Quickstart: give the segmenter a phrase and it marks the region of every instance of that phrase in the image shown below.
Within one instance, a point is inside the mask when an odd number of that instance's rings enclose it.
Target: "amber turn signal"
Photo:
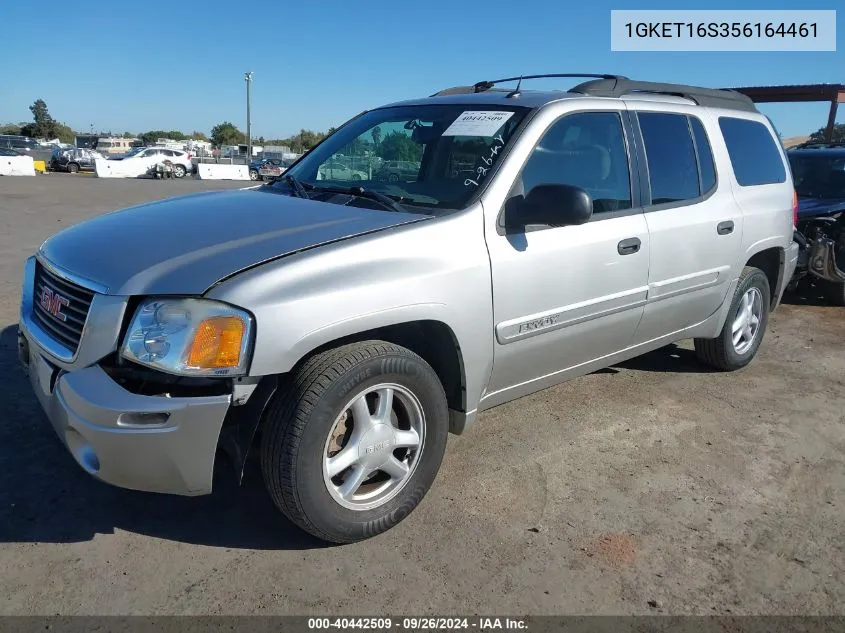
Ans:
[[[210,369],[235,367],[239,365],[243,338],[246,327],[242,319],[235,316],[217,316],[208,318],[202,321],[197,328],[188,355],[188,366],[195,368]]]

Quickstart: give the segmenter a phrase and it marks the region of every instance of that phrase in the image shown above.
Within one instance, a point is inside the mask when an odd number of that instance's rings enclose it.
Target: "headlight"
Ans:
[[[252,317],[246,312],[225,304],[205,299],[162,299],[146,299],[136,311],[124,340],[121,355],[130,360],[171,374],[197,376],[238,376],[247,373],[248,355],[252,332]]]

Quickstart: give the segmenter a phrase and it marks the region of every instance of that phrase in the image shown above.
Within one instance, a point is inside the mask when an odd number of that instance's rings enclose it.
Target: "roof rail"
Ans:
[[[452,87],[441,90],[429,96],[432,96],[430,97],[459,94],[470,94],[478,92],[475,88],[475,86],[455,86],[457,87]],[[497,92],[510,92],[510,90],[502,89],[495,89],[495,88],[490,91]]]
[[[606,74],[576,73],[564,73],[560,74],[549,74],[527,75],[506,78],[494,80],[481,81],[471,86],[459,86],[442,90],[430,96],[440,96],[452,94],[457,94],[478,93],[492,90],[508,92],[513,91],[493,88],[497,84],[512,81],[519,81],[531,79],[552,78],[582,78],[605,79],[628,79],[622,76]]]
[[[733,90],[705,88],[678,84],[651,82],[630,80],[626,78],[605,78],[584,82],[570,89],[570,91],[592,96],[607,97],[617,97],[637,93],[648,93],[678,96],[689,99],[701,106],[706,106],[757,112],[757,108],[748,96]]]

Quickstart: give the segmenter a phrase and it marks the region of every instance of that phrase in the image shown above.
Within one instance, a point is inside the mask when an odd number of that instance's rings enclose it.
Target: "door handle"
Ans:
[[[623,240],[618,243],[617,250],[620,255],[626,255],[635,253],[639,251],[641,244],[641,240],[635,237]]]
[[[717,225],[717,233],[720,235],[725,235],[729,234],[733,232],[735,226],[733,221],[723,221]]]

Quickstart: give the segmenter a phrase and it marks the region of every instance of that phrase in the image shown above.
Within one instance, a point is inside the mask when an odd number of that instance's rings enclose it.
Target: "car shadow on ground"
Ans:
[[[613,366],[615,368],[639,371],[678,373],[712,373],[714,370],[697,359],[694,351],[682,348],[675,344],[671,344]]]
[[[311,537],[286,520],[275,507],[265,490],[255,458],[249,461],[242,487],[237,487],[230,469],[221,469],[215,479],[215,492],[211,495],[193,498],[145,493],[120,489],[93,479],[78,466],[58,439],[41,409],[17,360],[17,325],[9,325],[0,334],[0,431],[0,542],[35,542],[68,543],[92,540],[95,535],[122,530],[183,542],[221,547],[276,550],[321,548],[327,544]]]

